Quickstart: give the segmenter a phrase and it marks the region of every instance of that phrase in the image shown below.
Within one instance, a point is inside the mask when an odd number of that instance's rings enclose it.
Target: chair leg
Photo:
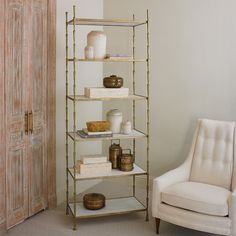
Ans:
[[[160,234],[159,233],[160,219],[159,218],[155,218],[156,224],[156,234]]]

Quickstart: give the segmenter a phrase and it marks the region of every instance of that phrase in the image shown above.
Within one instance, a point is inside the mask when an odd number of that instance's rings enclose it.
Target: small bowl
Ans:
[[[103,79],[103,84],[105,88],[121,88],[123,85],[123,79],[124,78],[118,77],[115,75],[110,75],[112,76],[106,77]]]

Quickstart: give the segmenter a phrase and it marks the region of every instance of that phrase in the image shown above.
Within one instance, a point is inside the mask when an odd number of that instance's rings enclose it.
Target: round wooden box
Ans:
[[[115,75],[110,75],[112,76],[106,77],[103,79],[103,84],[105,88],[121,88],[123,85],[123,79],[124,78],[118,77]]]
[[[83,200],[83,204],[86,209],[93,210],[97,210],[102,208],[105,207],[105,196],[103,194],[97,193],[91,193],[84,195]]]

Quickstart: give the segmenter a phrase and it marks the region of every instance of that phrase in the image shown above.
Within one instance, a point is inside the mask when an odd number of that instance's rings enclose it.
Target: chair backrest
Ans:
[[[226,122],[203,119],[199,120],[198,133],[196,141],[193,155],[191,171],[190,176],[190,181],[198,182],[215,185],[229,189],[231,188],[231,184],[233,168],[234,160],[234,144],[235,122]]]

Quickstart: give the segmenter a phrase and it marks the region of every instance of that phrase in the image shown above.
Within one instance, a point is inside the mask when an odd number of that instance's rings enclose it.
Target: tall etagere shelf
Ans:
[[[68,12],[66,12],[66,186],[67,184],[66,199],[67,203],[66,208],[66,214],[72,213],[73,219],[73,229],[76,230],[77,226],[77,218],[86,218],[135,212],[142,211],[146,211],[146,220],[149,220],[148,212],[149,200],[149,148],[150,138],[149,134],[150,120],[150,98],[149,59],[149,21],[148,10],[147,13],[147,19],[144,21],[136,21],[133,14],[133,20],[119,20],[97,19],[92,19],[76,18],[75,6],[73,6],[73,16],[72,20],[68,20]],[[136,146],[136,139],[140,139],[145,137],[147,141],[146,169],[140,167],[135,163],[133,171],[127,172],[123,172],[116,169],[113,169],[111,173],[104,175],[92,175],[94,174],[84,176],[76,172],[75,168],[69,166],[69,140],[71,140],[73,144],[73,164],[75,167],[77,156],[76,146],[78,142],[93,141],[119,140],[132,139],[133,141],[133,153],[135,156]],[[77,129],[76,124],[77,119],[76,106],[78,102],[95,101],[109,101],[112,100],[132,100],[133,131],[130,135],[116,134],[111,137],[107,138],[85,139],[76,134]],[[133,70],[132,73],[132,90],[133,94],[125,98],[113,98],[91,99],[77,94],[77,84],[76,63],[79,62],[99,62],[106,63],[110,62],[119,63],[132,63]],[[133,59],[113,59],[91,60],[79,58],[76,57],[76,27],[82,25],[95,26],[128,27],[132,29]],[[129,197],[110,199],[106,200],[106,207],[96,211],[91,211],[84,208],[82,202],[77,202],[76,198],[77,194],[76,183],[83,180],[120,177],[124,177],[125,176],[133,176],[133,194]],[[145,59],[136,59],[135,50],[135,28],[141,26],[145,26],[146,25],[147,46],[146,44],[147,56]],[[136,94],[136,71],[135,69],[136,63],[146,63],[147,75],[146,85],[147,87],[146,96]],[[147,120],[146,129],[146,133],[142,132],[136,128],[136,119],[135,115],[136,109],[136,100],[146,100],[146,106]],[[146,175],[146,202],[144,205],[136,196],[136,175]],[[73,56],[69,58],[69,51],[68,28],[72,26]],[[69,130],[69,111],[68,107],[70,102],[72,102],[73,116],[73,131]],[[69,202],[69,182],[70,178],[73,182],[73,201]],[[71,79],[69,79],[69,63],[73,63],[73,75]],[[73,94],[69,95],[69,83],[72,79],[73,87]]]

